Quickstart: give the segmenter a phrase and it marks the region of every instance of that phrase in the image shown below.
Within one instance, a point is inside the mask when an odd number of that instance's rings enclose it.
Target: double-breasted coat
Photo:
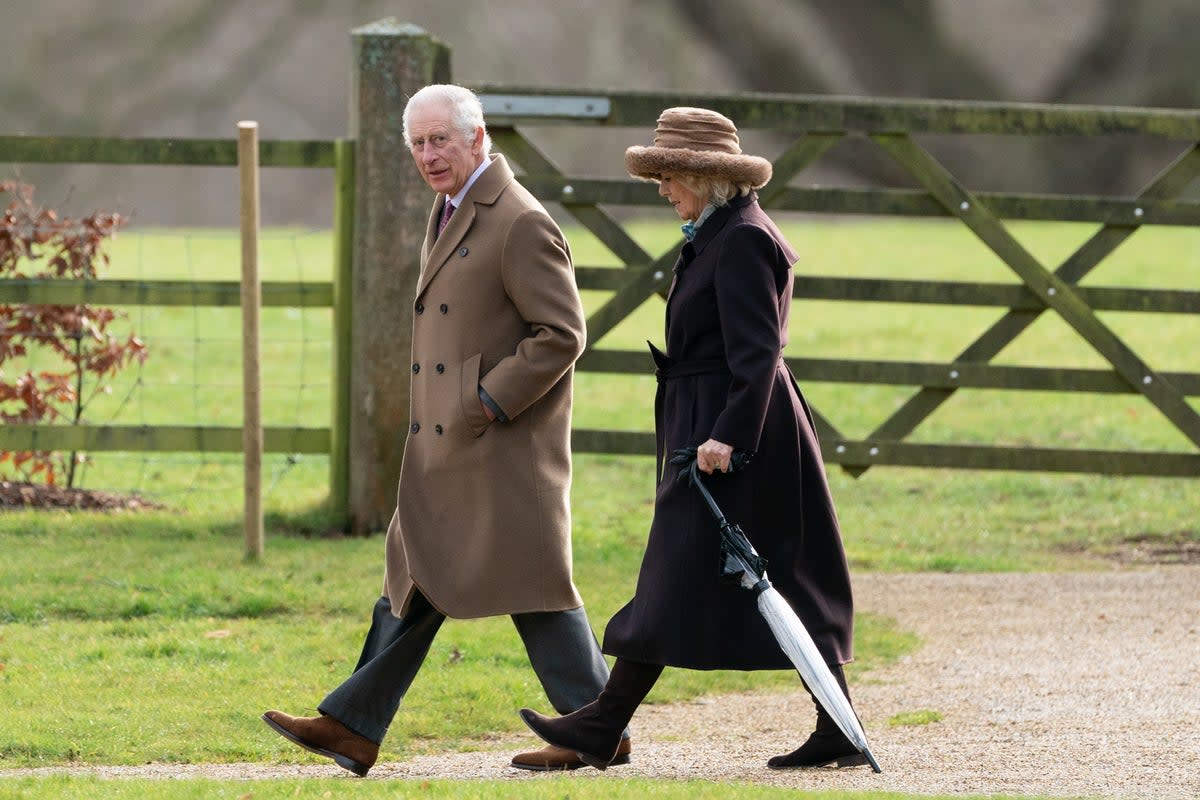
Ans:
[[[570,439],[573,367],[585,344],[584,316],[566,239],[540,203],[519,183],[503,157],[495,154],[439,237],[435,232],[443,198],[431,210],[414,304],[410,420],[397,494],[397,507],[387,531],[385,593],[396,616],[403,616],[416,586],[442,614],[457,618],[570,609],[583,605],[572,579],[569,497],[571,476]],[[481,386],[508,420],[489,422],[478,397]]]
[[[666,307],[666,354],[654,352],[659,380],[656,415],[661,471],[647,547],[632,600],[610,620],[602,647],[606,654],[643,662],[698,669],[792,669],[758,610],[754,593],[719,581],[717,525],[696,489],[676,480],[678,468],[662,462],[677,448],[696,447],[711,438],[754,454],[743,471],[702,477],[728,519],[740,525],[759,553],[768,560],[767,576],[799,615],[828,664],[841,664],[852,659],[852,596],[847,564],[811,413],[782,357],[786,339],[796,254],[751,194],[734,199],[711,214],[681,251]]]

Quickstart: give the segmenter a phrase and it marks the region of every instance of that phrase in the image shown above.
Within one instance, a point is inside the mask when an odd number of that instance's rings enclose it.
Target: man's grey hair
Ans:
[[[485,158],[491,151],[491,138],[487,133],[482,106],[477,96],[470,90],[461,86],[450,84],[433,84],[422,88],[408,100],[403,113],[403,136],[407,148],[412,146],[409,127],[410,113],[415,107],[433,104],[442,104],[450,107],[452,125],[464,138],[468,143],[474,140],[476,128],[483,127],[485,132],[482,148]]]

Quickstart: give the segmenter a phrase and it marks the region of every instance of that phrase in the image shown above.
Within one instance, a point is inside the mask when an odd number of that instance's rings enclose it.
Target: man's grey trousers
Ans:
[[[372,622],[358,663],[352,675],[324,699],[317,710],[336,719],[356,733],[380,744],[391,722],[428,653],[433,640],[445,617],[417,590],[403,619],[393,616],[389,599],[381,596],[374,608]],[[531,664],[555,711],[565,715],[597,699],[610,674],[583,607],[564,611],[524,613],[511,616],[525,646]]]

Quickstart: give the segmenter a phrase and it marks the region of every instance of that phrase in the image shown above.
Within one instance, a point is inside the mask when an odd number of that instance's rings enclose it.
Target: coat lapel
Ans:
[[[514,173],[502,155],[491,155],[492,163],[479,177],[472,186],[440,236],[436,236],[436,229],[442,203],[436,201],[430,213],[422,255],[421,273],[417,289],[417,297],[422,294],[436,275],[447,263],[471,228],[479,210],[477,206],[488,206],[496,201],[504,189],[514,179]]]
[[[680,273],[684,271],[689,264],[694,261],[723,228],[732,214],[731,209],[740,198],[735,198],[729,205],[716,209],[698,229],[693,240],[685,242],[673,268],[673,278],[666,297],[667,308],[666,321],[668,327],[670,322],[670,301],[680,277]]]

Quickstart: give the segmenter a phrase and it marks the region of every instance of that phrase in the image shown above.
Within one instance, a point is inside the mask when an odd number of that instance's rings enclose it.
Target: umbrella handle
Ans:
[[[709,491],[704,485],[699,476],[697,461],[693,460],[689,466],[689,474],[691,480],[700,492],[718,523],[723,526],[727,524],[726,518]]]

